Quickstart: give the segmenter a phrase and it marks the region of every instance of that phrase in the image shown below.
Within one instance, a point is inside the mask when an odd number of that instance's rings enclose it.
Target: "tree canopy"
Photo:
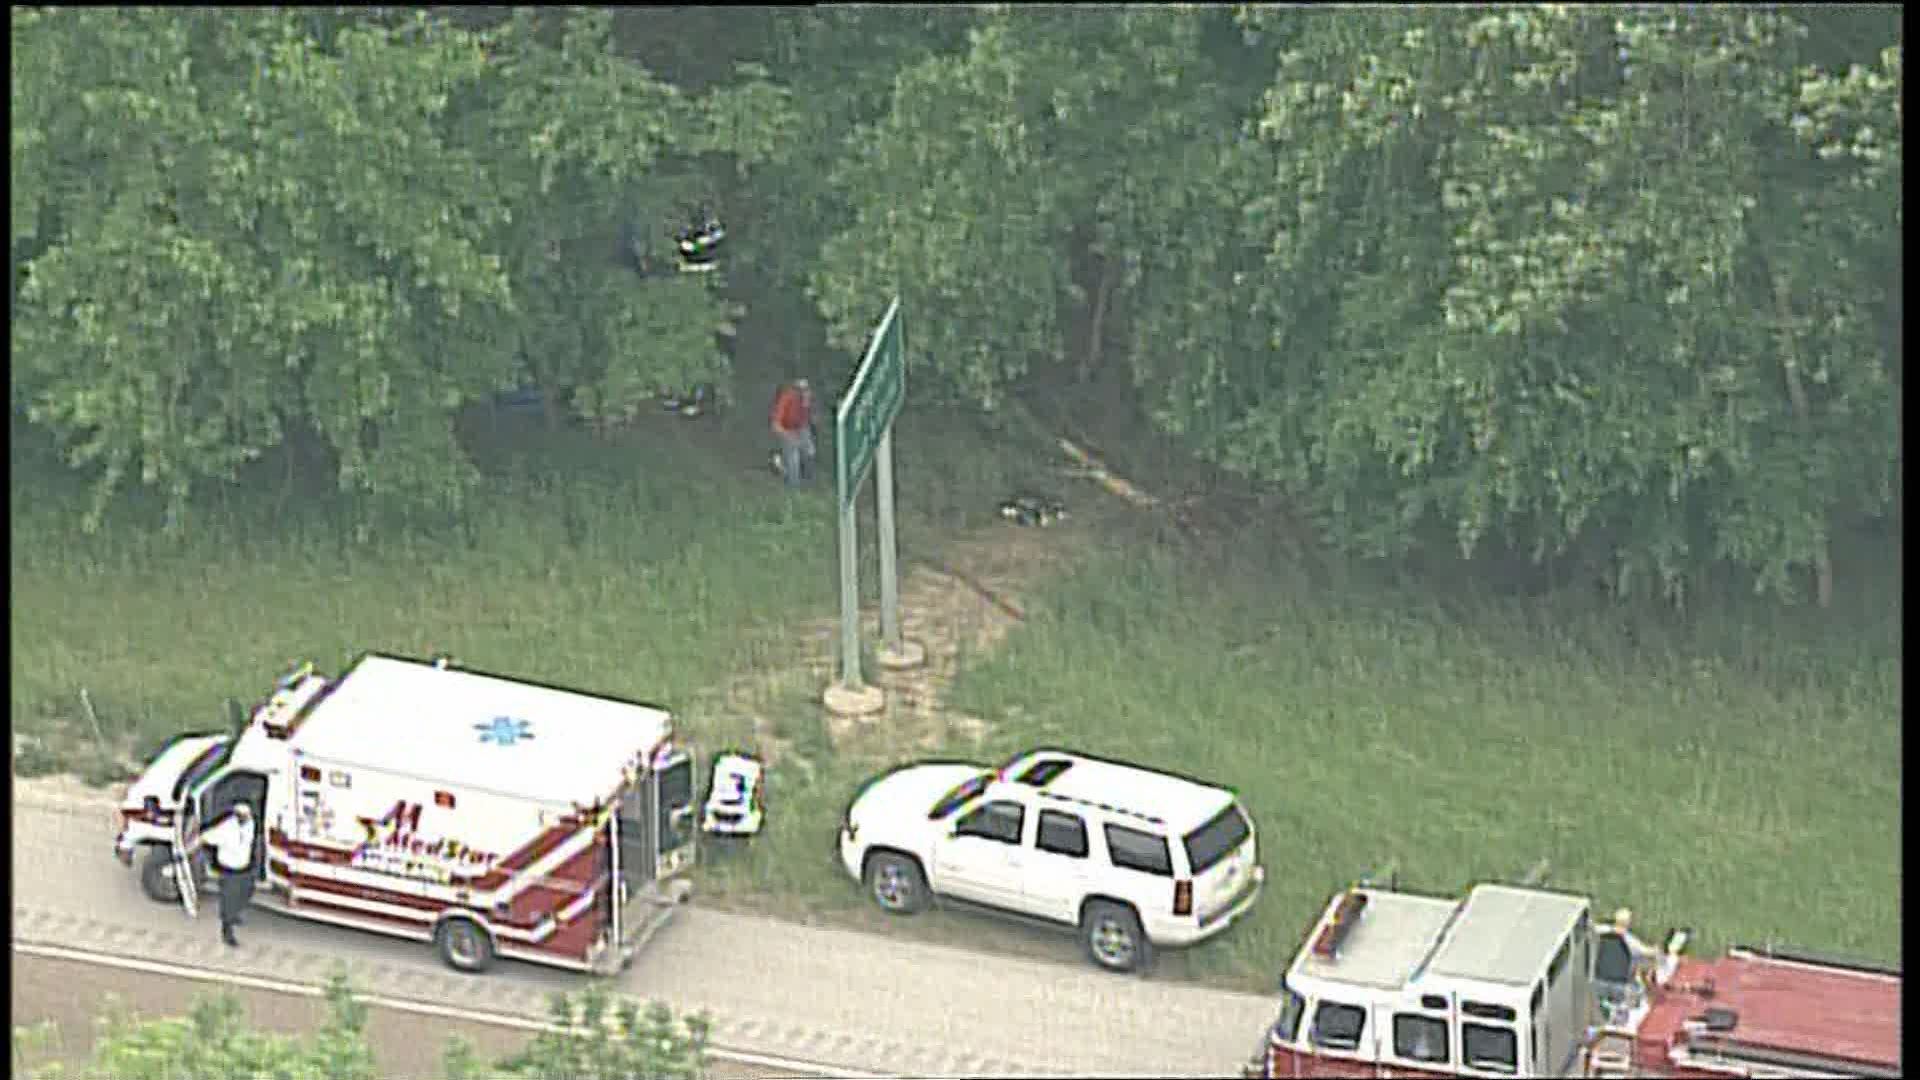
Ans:
[[[377,1080],[378,1070],[366,1038],[367,1008],[354,997],[344,975],[334,974],[326,989],[327,1015],[320,1028],[302,1039],[256,1030],[246,1021],[241,1004],[232,995],[218,994],[197,998],[185,1017],[137,1018],[116,1006],[103,1013],[89,1062],[54,1061],[33,1068],[30,1080],[67,1080],[71,1077],[113,1077],[117,1080],[173,1080],[180,1077],[279,1077],[288,1080]],[[28,1045],[38,1042],[33,1032],[15,1029],[15,1044]]]
[[[347,491],[419,510],[457,510],[476,478],[452,439],[453,413],[506,387],[534,383],[585,420],[628,417],[655,388],[725,379],[714,334],[739,313],[712,275],[640,277],[620,266],[681,207],[724,195],[754,220],[737,253],[773,299],[809,296],[834,347],[852,358],[895,293],[914,311],[916,394],[991,409],[1026,390],[1121,376],[1141,403],[1142,422],[1315,513],[1329,539],[1353,552],[1391,556],[1432,540],[1589,564],[1622,593],[1649,588],[1677,601],[1704,567],[1738,567],[1763,591],[1827,595],[1836,532],[1898,513],[1902,48],[1893,8],[1567,7],[1376,10],[1174,7],[1055,9],[985,7],[740,13],[723,28],[696,13],[219,11],[16,9],[14,16],[14,400],[98,477],[99,509],[131,483],[162,489],[182,512],[195,485],[228,477],[302,427],[325,438]]]
[[[237,998],[223,992],[196,999],[185,1017],[136,1018],[117,1008],[105,1013],[88,1063],[56,1061],[33,1067],[30,1080],[67,1080],[71,1077],[112,1077],[116,1080],[175,1080],[179,1078],[275,1077],[284,1080],[376,1080],[380,1073],[368,1035],[369,1008],[357,998],[344,973],[330,975],[325,991],[326,1015],[319,1029],[301,1038],[254,1029]],[[618,1001],[596,986],[576,995],[556,994],[550,1000],[550,1029],[530,1040],[521,1051],[495,1062],[482,1061],[470,1044],[456,1037],[448,1040],[442,1061],[446,1080],[550,1080],[561,1076],[573,1080],[697,1080],[706,1075],[708,1024],[702,1015],[677,1018],[665,1005]],[[36,1046],[43,1041],[34,1030],[14,1030],[16,1046]]]
[[[1152,422],[1208,458],[1280,489],[1318,513],[1331,539],[1362,553],[1398,554],[1438,525],[1468,553],[1491,538],[1538,558],[1575,551],[1604,566],[1617,590],[1647,582],[1680,600],[1691,572],[1716,562],[1748,568],[1759,588],[1790,594],[1794,571],[1810,568],[1824,600],[1834,530],[1891,510],[1897,465],[1901,45],[1884,11],[1532,7],[1485,11],[1243,10],[1229,36],[1220,10],[1130,9],[1125,13],[995,11],[960,53],[932,58],[900,74],[889,116],[857,133],[858,163],[841,171],[859,220],[828,244],[815,287],[828,322],[848,344],[896,287],[919,312],[920,362],[982,404],[1014,389],[1032,367],[1068,361],[1055,303],[1078,289],[1065,271],[1076,232],[1121,267],[1127,358]]]
[[[431,16],[333,16],[304,10],[14,9],[13,241],[19,297],[12,323],[15,398],[66,443],[72,462],[99,470],[96,512],[127,480],[166,490],[176,524],[196,483],[229,477],[301,425],[320,434],[337,455],[341,487],[412,509],[457,509],[476,477],[453,441],[452,415],[463,406],[528,381],[562,394],[589,420],[628,415],[660,387],[723,375],[726,363],[714,340],[731,312],[711,283],[693,276],[641,281],[619,267],[615,238],[624,222],[657,232],[674,204],[698,195],[701,158],[720,153],[744,167],[764,157],[783,99],[763,80],[745,78],[695,100],[609,52],[609,15],[583,11],[553,22],[527,12],[480,31]]]

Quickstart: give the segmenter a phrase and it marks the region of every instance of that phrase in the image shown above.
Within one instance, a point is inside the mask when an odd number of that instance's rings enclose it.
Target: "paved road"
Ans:
[[[1273,1011],[1266,998],[1100,973],[1087,966],[980,954],[894,935],[878,936],[703,909],[695,904],[658,935],[614,985],[616,991],[711,1015],[716,1045],[892,1075],[1081,1075],[1232,1076]],[[14,938],[304,983],[319,983],[334,964],[345,962],[359,988],[396,999],[450,1004],[493,1013],[543,1018],[548,993],[581,987],[581,976],[505,961],[483,978],[451,973],[425,946],[257,912],[243,932],[241,949],[222,948],[209,910],[194,924],[177,908],[153,904],[111,855],[110,802],[44,802],[19,794],[14,803]],[[982,920],[981,933],[996,933],[998,925]]]

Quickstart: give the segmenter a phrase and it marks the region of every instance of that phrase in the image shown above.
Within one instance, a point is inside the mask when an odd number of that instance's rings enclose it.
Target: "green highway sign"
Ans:
[[[854,695],[860,711],[869,711],[885,699],[879,690],[864,686],[861,674],[857,526],[856,499],[870,469],[875,473],[883,660],[890,656],[895,667],[920,663],[902,635],[899,607],[897,540],[895,526],[892,425],[903,404],[905,388],[905,350],[900,298],[895,297],[877,326],[870,345],[836,411],[835,443],[839,504],[838,543],[840,567],[841,645],[839,684],[828,689],[827,708],[834,709],[835,692]]]
[[[899,298],[895,298],[881,321],[867,353],[837,411],[835,435],[837,478],[842,509],[852,505],[872,463],[878,446],[904,401],[905,355]]]

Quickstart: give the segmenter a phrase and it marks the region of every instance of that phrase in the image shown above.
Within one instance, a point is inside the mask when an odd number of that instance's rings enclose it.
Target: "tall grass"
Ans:
[[[822,445],[820,482],[804,492],[786,492],[764,470],[767,436],[754,410],[690,424],[663,418],[611,441],[512,420],[475,426],[468,440],[486,479],[464,525],[385,522],[374,543],[354,544],[346,509],[321,476],[287,489],[276,467],[196,501],[182,541],[163,537],[159,501],[134,493],[95,536],[79,532],[87,479],[65,470],[33,432],[15,432],[11,445],[12,716],[16,733],[37,742],[43,768],[70,765],[99,748],[79,702],[85,688],[113,753],[142,757],[179,732],[220,727],[224,697],[252,701],[288,662],[308,658],[331,670],[363,651],[452,655],[470,666],[649,700],[680,710],[759,663],[785,663],[782,644],[794,624],[833,617],[837,580],[831,447]],[[901,543],[907,554],[947,531],[986,519],[1023,460],[963,424],[909,412],[896,435]],[[871,483],[861,505],[863,581],[872,597],[875,568]]]
[[[1564,602],[1477,601],[1464,619],[1456,606],[1365,586],[1312,590],[1251,554],[1215,566],[1185,565],[1158,551],[1099,556],[1032,605],[1033,617],[999,652],[962,675],[956,704],[1002,721],[994,735],[997,753],[1044,741],[1197,775],[1239,790],[1259,826],[1269,892],[1248,921],[1177,961],[1196,975],[1265,987],[1284,964],[1330,892],[1376,866],[1394,863],[1404,884],[1447,894],[1478,880],[1516,877],[1541,857],[1551,861],[1553,885],[1632,907],[1653,925],[1693,925],[1705,946],[1760,938],[1894,959],[1900,955],[1899,676],[1898,605],[1837,635],[1829,626],[1790,626],[1793,611],[1704,619],[1681,629],[1646,618],[1627,642],[1620,611]]]
[[[1675,621],[1561,600],[1525,602],[1386,588],[1336,566],[1312,576],[1249,539],[1224,558],[1187,562],[1151,542],[1115,534],[1068,577],[1023,600],[1030,617],[991,657],[969,658],[951,705],[997,721],[984,756],[1053,743],[1202,776],[1240,790],[1259,825],[1269,893],[1246,923],[1165,965],[1198,977],[1265,989],[1330,890],[1389,860],[1407,884],[1444,893],[1550,859],[1556,885],[1699,931],[1705,944],[1768,938],[1883,957],[1899,957],[1899,615],[1897,582],[1855,582],[1884,600],[1828,616],[1764,605]],[[796,496],[764,474],[764,434],[747,410],[712,427],[672,424],[619,443],[518,431],[479,448],[488,481],[464,527],[390,529],[377,544],[353,544],[336,501],[310,493],[286,500],[271,482],[201,501],[184,542],[158,536],[158,507],[136,499],[94,537],[77,532],[84,487],[16,437],[10,498],[14,728],[69,765],[94,738],[78,697],[85,687],[107,743],[139,757],[181,731],[218,727],[222,698],[253,699],[290,659],[336,667],[362,650],[455,655],[468,665],[664,703],[707,745],[741,738],[742,718],[715,714],[713,689],[762,665],[774,673],[761,711],[809,766],[777,775],[767,833],[740,857],[716,860],[710,884],[786,912],[855,910],[861,899],[829,858],[836,817],[872,761],[829,746],[808,675],[787,671],[792,626],[833,617],[836,572],[830,447],[822,446],[822,486]],[[905,415],[897,441],[903,554],[936,548],[947,534],[992,519],[994,501],[1016,486],[1049,486],[1044,457],[930,416]],[[871,494],[862,498],[863,570],[872,597]]]
[[[131,527],[148,508],[135,504],[97,536],[82,536],[75,527],[84,495],[68,478],[34,474],[16,479],[12,501],[13,664],[10,702],[16,730],[44,737],[72,727],[80,689],[86,687],[109,734],[128,734],[138,755],[186,728],[217,726],[224,696],[253,700],[291,659],[309,658],[332,670],[365,649],[416,655],[447,652],[468,665],[672,704],[724,676],[733,657],[790,612],[829,611],[832,521],[827,500],[721,477],[701,455],[662,444],[609,447],[566,433],[528,457],[498,463],[466,528],[399,531],[375,544],[351,544],[335,508],[323,500],[279,508],[270,493],[240,493],[199,506],[184,542]]]

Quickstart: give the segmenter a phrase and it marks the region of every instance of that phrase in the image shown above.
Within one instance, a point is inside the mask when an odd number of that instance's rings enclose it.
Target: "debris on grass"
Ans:
[[[714,389],[711,384],[701,383],[686,391],[663,391],[660,395],[660,403],[663,411],[689,419],[698,418],[709,411],[714,401]]]
[[[999,514],[1003,519],[1015,524],[1028,527],[1046,527],[1065,519],[1069,515],[1065,503],[1056,497],[1021,491],[999,503]]]

